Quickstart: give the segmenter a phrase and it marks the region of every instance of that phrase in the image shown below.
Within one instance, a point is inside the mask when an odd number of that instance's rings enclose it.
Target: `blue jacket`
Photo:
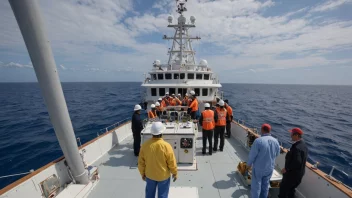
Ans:
[[[276,157],[280,154],[280,146],[277,140],[274,138],[269,134],[265,134],[261,137],[256,139],[253,144],[250,151],[249,156],[249,158],[247,164],[248,166],[252,166],[253,164],[253,168],[259,171],[271,171],[274,169],[275,165],[275,161]]]
[[[133,134],[134,133],[140,133],[143,129],[143,125],[142,121],[140,117],[140,114],[134,113],[132,117],[132,121],[131,126]]]

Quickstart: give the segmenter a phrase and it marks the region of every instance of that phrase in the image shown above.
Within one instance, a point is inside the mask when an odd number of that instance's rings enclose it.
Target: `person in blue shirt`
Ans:
[[[252,168],[251,193],[251,198],[267,198],[269,190],[269,183],[274,169],[276,157],[280,154],[280,146],[277,140],[270,135],[271,127],[269,124],[262,124],[261,130],[262,136],[256,139],[253,144],[250,151],[249,155],[249,159],[247,165]]]

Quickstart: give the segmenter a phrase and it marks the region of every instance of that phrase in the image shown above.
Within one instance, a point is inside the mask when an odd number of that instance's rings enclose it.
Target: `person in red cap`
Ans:
[[[275,165],[275,161],[276,157],[280,154],[280,146],[277,140],[270,135],[271,127],[269,124],[263,124],[261,128],[261,137],[256,139],[251,147],[247,163],[248,167],[252,167],[251,193],[251,198],[267,198],[268,196],[270,179],[272,175]]]
[[[288,131],[291,133],[291,138],[294,143],[292,145],[290,151],[286,154],[285,161],[285,168],[282,169],[283,177],[280,187],[279,198],[295,198],[295,190],[301,182],[302,179],[305,173],[305,168],[307,157],[308,149],[305,143],[302,139],[303,131],[299,128],[294,128]]]

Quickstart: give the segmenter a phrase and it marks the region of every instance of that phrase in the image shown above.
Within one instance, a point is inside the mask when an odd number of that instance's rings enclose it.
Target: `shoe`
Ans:
[[[138,154],[134,154],[135,157],[138,157],[140,155]]]
[[[210,157],[212,154],[213,153],[209,153]]]
[[[205,153],[207,152],[202,152],[203,155],[207,154]]]
[[[215,148],[213,148],[213,151],[217,151],[217,149]]]
[[[218,149],[222,152],[223,152],[223,149]]]

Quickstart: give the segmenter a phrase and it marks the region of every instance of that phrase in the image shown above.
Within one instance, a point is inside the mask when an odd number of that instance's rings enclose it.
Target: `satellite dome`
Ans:
[[[208,66],[207,60],[202,59],[199,64],[201,66]]]
[[[186,18],[185,17],[181,15],[178,19],[178,23],[181,24],[185,24],[186,22]]]
[[[155,60],[153,64],[153,65],[157,66],[160,66],[161,63],[160,60]]]
[[[196,19],[194,16],[191,16],[190,19],[191,23],[194,24]]]
[[[173,16],[169,15],[168,18],[168,22],[171,23],[172,23],[173,20]]]

